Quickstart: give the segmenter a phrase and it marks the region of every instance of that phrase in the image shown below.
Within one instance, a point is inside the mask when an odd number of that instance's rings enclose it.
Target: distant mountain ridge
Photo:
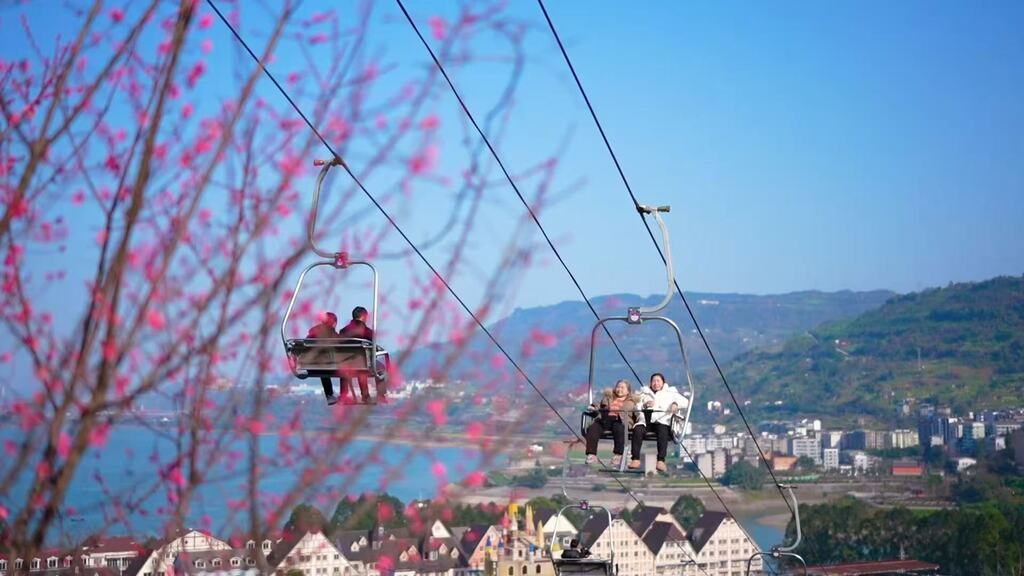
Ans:
[[[878,290],[863,292],[844,291],[836,292],[804,291],[778,295],[687,293],[687,297],[719,361],[725,361],[755,348],[778,347],[792,336],[826,322],[851,317],[880,306],[896,294],[890,291]],[[509,316],[488,327],[532,375],[563,368],[565,373],[558,385],[568,391],[586,380],[590,334],[596,319],[582,301],[568,301],[552,305],[516,310]],[[646,323],[638,328],[610,323],[610,329],[632,365],[644,376],[654,370],[668,372],[670,379],[682,376],[678,347],[670,330],[657,323]],[[478,379],[497,351],[485,336],[476,333],[469,341],[467,349],[450,373],[451,378]],[[679,325],[685,336],[685,342],[693,371],[699,371],[712,365],[680,299],[676,296],[664,314]],[[450,343],[425,347],[412,352],[403,363],[402,371],[408,378],[424,378],[437,369],[444,355],[454,347]],[[625,315],[627,307],[657,305],[662,295],[643,297],[631,294],[614,294],[591,299],[602,317]],[[634,378],[603,335],[599,341],[599,378],[604,381],[620,377]]]
[[[849,319],[832,321],[788,340],[781,348],[752,350],[737,356],[725,369],[730,382],[741,397],[753,400],[755,407],[782,401],[781,410],[792,413],[834,415],[872,415],[892,420],[904,398],[950,405],[961,411],[1020,404],[1024,398],[1024,276],[996,278],[982,282],[957,284],[894,297],[884,305]]]

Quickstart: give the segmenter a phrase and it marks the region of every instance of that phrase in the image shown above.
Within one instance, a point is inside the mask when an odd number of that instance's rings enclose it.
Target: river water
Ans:
[[[337,501],[343,497],[385,491],[407,503],[413,499],[434,497],[445,483],[461,480],[481,466],[487,469],[503,467],[507,459],[502,454],[484,463],[477,447],[425,447],[402,443],[379,444],[370,440],[353,440],[340,449],[333,464],[334,472],[322,478],[308,478],[309,489],[298,489],[302,469],[310,464],[310,458],[301,456],[301,441],[292,435],[283,446],[279,434],[257,435],[260,454],[264,455],[257,493],[262,511],[275,509],[283,496],[292,492],[302,495],[297,501],[315,504],[329,518]],[[89,449],[69,489],[57,532],[49,537],[81,537],[100,530],[143,536],[160,534],[174,509],[175,488],[186,481],[172,467],[178,453],[168,433],[137,426],[122,426],[113,428],[103,449]],[[211,530],[215,535],[233,532],[247,528],[248,491],[247,441],[239,438],[218,448],[224,454],[210,470],[203,470],[205,477],[184,520],[187,526]],[[3,503],[12,517],[23,508],[34,474],[24,471]],[[22,434],[17,428],[0,428],[0,443],[21,442]],[[128,497],[140,504],[129,512],[116,509],[110,502]],[[360,474],[345,472],[359,465],[367,465]],[[288,455],[294,450],[294,460]]]

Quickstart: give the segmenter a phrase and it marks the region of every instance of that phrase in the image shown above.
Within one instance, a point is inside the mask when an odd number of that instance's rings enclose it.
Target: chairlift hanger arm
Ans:
[[[778,484],[778,488],[787,492],[791,501],[793,510],[796,535],[795,541],[790,546],[777,546],[775,549],[781,553],[790,553],[797,548],[801,541],[802,537],[799,513],[799,506],[794,492],[795,486],[787,484]]]
[[[656,313],[666,308],[673,298],[675,281],[671,251],[670,239],[667,227],[661,217],[662,212],[669,212],[670,206],[651,207],[643,205],[638,205],[637,209],[643,217],[647,214],[653,215],[661,231],[664,248],[667,282],[667,287],[665,296],[658,305],[651,307],[639,307],[638,310],[641,315]]]
[[[335,166],[344,166],[344,161],[336,155],[329,160],[318,159],[313,161],[314,166],[320,166],[321,168],[316,180],[311,211],[307,226],[307,236],[308,242],[313,252],[322,257],[331,259],[338,260],[341,253],[324,250],[317,245],[315,239],[315,235],[322,184],[331,168]]]

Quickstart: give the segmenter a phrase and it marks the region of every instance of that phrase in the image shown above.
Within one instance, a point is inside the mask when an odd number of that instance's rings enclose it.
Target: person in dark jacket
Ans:
[[[373,341],[373,331],[366,323],[368,316],[368,310],[360,305],[352,310],[352,320],[340,330],[339,337]],[[357,373],[354,377],[358,380],[362,401],[369,402],[368,378],[365,373]],[[341,374],[342,387],[351,390],[351,380],[350,375]],[[379,381],[377,384],[379,400],[385,401],[383,385]]]
[[[591,554],[589,550],[581,547],[580,542],[577,538],[573,538],[570,543],[570,547],[562,552],[561,557],[563,559],[581,559],[589,557]]]
[[[311,328],[307,334],[307,338],[312,339],[329,339],[338,338],[338,334],[335,330],[337,325],[337,316],[332,312],[327,312],[320,316],[320,322]],[[331,378],[322,376],[321,381],[328,405],[333,405],[337,403],[337,398],[334,396]],[[341,382],[340,394],[344,395],[344,381]]]

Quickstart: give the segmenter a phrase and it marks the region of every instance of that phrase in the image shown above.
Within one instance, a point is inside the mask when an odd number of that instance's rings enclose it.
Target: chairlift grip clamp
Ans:
[[[633,325],[637,325],[642,324],[643,320],[641,308],[639,307],[629,307],[627,310],[627,323]]]
[[[669,213],[671,209],[671,205],[653,206],[638,204],[636,206],[637,211],[642,214],[649,214],[657,212]]]
[[[343,269],[348,268],[350,264],[349,255],[347,251],[342,251],[334,254],[334,266]]]
[[[314,159],[313,165],[317,167],[321,167],[327,165],[334,166],[341,165],[345,164],[343,160],[338,156],[334,156],[331,160],[318,159]]]

